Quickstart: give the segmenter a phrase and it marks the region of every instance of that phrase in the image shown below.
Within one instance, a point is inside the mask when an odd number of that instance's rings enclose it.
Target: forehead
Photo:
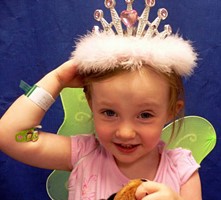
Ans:
[[[97,82],[92,82],[92,97],[99,98],[101,99],[105,97],[112,98],[113,96],[127,100],[134,99],[138,101],[149,99],[161,99],[165,101],[169,96],[169,84],[165,78],[161,75],[151,70],[145,69],[146,70],[133,71],[122,73],[108,78]]]

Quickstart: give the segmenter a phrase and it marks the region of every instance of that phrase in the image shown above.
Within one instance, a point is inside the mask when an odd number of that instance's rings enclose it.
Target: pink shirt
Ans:
[[[113,156],[102,147],[93,135],[81,135],[77,136],[72,136],[72,159],[73,169],[70,176],[69,181],[69,200],[92,200],[107,199],[111,194],[115,193],[124,185],[130,180],[121,173],[116,164]],[[158,182],[163,183],[170,187],[175,191],[179,193],[180,191],[180,186],[182,186],[199,167],[199,166],[194,159],[190,151],[179,148],[172,150],[164,150],[164,144],[160,142],[159,147],[159,151],[161,154],[161,159],[159,167],[156,175],[154,181]]]

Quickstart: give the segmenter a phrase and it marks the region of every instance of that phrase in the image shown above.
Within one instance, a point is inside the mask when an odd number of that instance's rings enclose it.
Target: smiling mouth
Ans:
[[[138,144],[123,144],[115,143],[115,144],[119,151],[120,150],[122,152],[126,153],[130,153],[136,150],[136,148],[140,145]]]
[[[133,148],[139,145],[126,144],[119,144],[121,147],[129,149]]]

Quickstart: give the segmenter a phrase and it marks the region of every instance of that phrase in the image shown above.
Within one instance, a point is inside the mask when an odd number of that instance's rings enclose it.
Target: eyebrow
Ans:
[[[99,107],[107,108],[111,108],[115,107],[115,104],[111,102],[105,102],[101,101],[103,102],[98,102]]]
[[[160,103],[157,103],[157,102],[153,100],[153,101],[151,100],[150,102],[148,99],[148,102],[140,103],[138,102],[136,106],[139,107],[159,107],[160,105]],[[111,101],[107,100],[103,100],[99,101],[99,100],[95,102],[101,106],[108,106],[106,107],[114,106],[114,103]]]
[[[138,102],[137,106],[140,107],[158,107],[162,104],[155,102],[157,101],[150,101],[147,103],[148,102],[141,103],[139,104]]]
[[[96,103],[103,106],[109,106],[107,107],[114,105],[112,104],[114,103],[109,100],[95,100]]]

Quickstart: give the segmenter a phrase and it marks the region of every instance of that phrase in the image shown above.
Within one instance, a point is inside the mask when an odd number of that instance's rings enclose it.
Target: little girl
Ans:
[[[138,188],[136,192],[136,199],[153,200],[201,200],[201,189],[198,171],[199,166],[192,156],[190,151],[182,149],[166,150],[165,145],[160,139],[163,127],[168,123],[175,120],[182,112],[184,105],[184,92],[181,77],[190,75],[195,67],[196,55],[188,42],[175,35],[164,37],[135,37],[134,34],[129,35],[129,28],[126,36],[119,31],[117,35],[110,33],[109,28],[101,33],[96,32],[87,35],[79,41],[73,54],[72,59],[49,73],[38,82],[28,92],[17,99],[0,120],[0,147],[3,152],[20,161],[33,166],[50,169],[66,170],[71,171],[69,182],[69,199],[86,199],[91,200],[106,199],[117,191],[131,179],[141,178],[146,180]],[[89,105],[92,111],[95,129],[95,134],[82,135],[70,137],[38,131],[38,136],[32,128],[40,124],[47,110],[64,87],[84,87],[85,94]],[[30,134],[36,135],[35,139],[25,142],[19,142],[21,134],[25,134],[24,130],[29,130]]]

